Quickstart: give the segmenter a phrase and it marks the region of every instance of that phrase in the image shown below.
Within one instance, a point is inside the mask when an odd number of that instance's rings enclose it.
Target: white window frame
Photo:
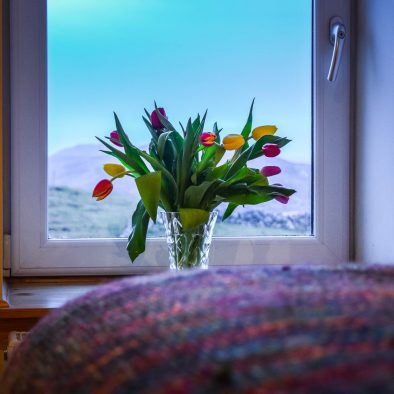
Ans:
[[[12,0],[11,5],[11,59],[12,179],[12,276],[41,275],[130,274],[164,269],[168,267],[167,249],[164,239],[148,239],[145,253],[132,265],[126,250],[126,239],[74,240],[48,240],[46,215],[47,205],[47,155],[46,4],[46,0]],[[350,0],[315,0],[313,8],[314,17],[313,28],[313,141],[314,145],[313,170],[315,178],[313,191],[314,235],[305,237],[300,236],[214,239],[210,257],[210,265],[292,264],[301,262],[314,264],[343,262],[349,258],[349,137],[350,133],[349,98],[350,85],[349,64],[349,37],[347,37],[339,74],[336,83],[329,83],[326,78],[333,47],[328,42],[329,19],[333,16],[341,16],[350,31]]]

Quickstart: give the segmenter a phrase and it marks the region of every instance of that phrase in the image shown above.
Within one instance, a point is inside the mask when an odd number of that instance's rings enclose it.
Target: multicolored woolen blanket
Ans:
[[[301,393],[394,393],[394,267],[348,265],[340,268],[288,267],[259,267],[209,270],[126,279],[102,286],[56,311],[40,322],[19,347],[11,359],[0,386],[3,393],[204,393],[246,393],[250,394]]]

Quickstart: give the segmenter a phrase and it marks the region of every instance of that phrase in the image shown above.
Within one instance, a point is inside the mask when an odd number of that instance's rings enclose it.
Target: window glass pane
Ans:
[[[311,235],[311,229],[311,29],[312,23],[311,0],[239,0],[229,1],[195,0],[191,1],[171,0],[117,0],[107,1],[87,0],[48,0],[48,238],[92,238],[129,236],[131,215],[138,200],[138,193],[131,178],[117,180],[111,196],[97,203],[91,196],[92,189],[99,180],[107,177],[102,168],[103,164],[117,161],[99,151],[101,147],[93,137],[108,135],[114,128],[112,111],[116,111],[132,141],[140,147],[147,147],[150,135],[141,118],[144,107],[153,110],[153,99],[164,107],[173,124],[185,123],[188,117],[208,110],[207,129],[216,121],[225,133],[240,133],[246,120],[251,101],[255,96],[254,125],[276,124],[280,135],[293,139],[277,158],[262,158],[253,163],[257,169],[265,165],[279,165],[283,172],[270,180],[298,190],[286,206],[275,201],[255,206],[239,207],[227,221],[216,226],[216,236],[287,235]],[[159,226],[151,229],[151,235],[164,235]]]

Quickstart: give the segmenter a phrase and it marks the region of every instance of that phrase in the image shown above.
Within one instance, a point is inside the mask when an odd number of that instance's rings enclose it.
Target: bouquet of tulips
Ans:
[[[149,220],[156,222],[158,207],[167,212],[179,212],[182,224],[186,230],[207,222],[210,212],[223,203],[228,204],[221,220],[230,216],[239,205],[258,204],[275,199],[282,203],[287,203],[294,190],[286,188],[279,184],[269,184],[269,177],[280,173],[281,169],[276,166],[266,166],[261,169],[248,167],[248,162],[261,156],[275,157],[290,140],[275,135],[277,128],[271,124],[252,128],[253,100],[245,126],[240,134],[228,134],[221,138],[221,130],[215,122],[211,131],[205,131],[206,112],[202,117],[198,116],[193,120],[189,118],[185,127],[180,122],[180,133],[167,118],[165,110],[156,106],[151,114],[146,110],[143,119],[151,135],[151,140],[148,152],[140,149],[131,142],[115,113],[116,130],[111,132],[107,141],[97,138],[107,149],[102,151],[117,159],[121,164],[104,164],[104,170],[112,178],[101,180],[94,189],[93,195],[98,201],[103,199],[109,195],[117,178],[128,176],[134,179],[141,198],[132,216],[132,231],[129,237],[127,248],[132,262],[144,251]],[[233,151],[232,157],[225,156],[226,151]]]

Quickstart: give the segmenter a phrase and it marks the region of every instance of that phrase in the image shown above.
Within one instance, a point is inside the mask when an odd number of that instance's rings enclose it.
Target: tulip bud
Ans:
[[[277,127],[273,125],[264,125],[266,126],[261,126],[257,127],[252,131],[252,135],[253,139],[257,141],[258,140],[262,137],[266,135],[274,135],[277,130]]]
[[[202,145],[206,147],[209,147],[213,145],[216,139],[217,138],[215,134],[211,132],[204,132],[199,136],[199,140]]]
[[[274,157],[280,154],[280,149],[278,145],[276,144],[265,144],[262,149],[263,153],[266,157]]]
[[[117,176],[120,178],[124,176],[124,174],[120,176],[118,175],[125,172],[126,170],[124,166],[119,164],[104,164],[104,168],[103,166],[105,172],[112,177],[116,177]]]
[[[164,127],[164,126],[161,122],[155,109],[151,114],[151,121],[153,129],[163,129]],[[157,108],[161,115],[167,119],[166,113],[164,109],[165,108]]]
[[[283,204],[287,204],[289,200],[289,197],[284,195],[278,195],[274,197],[275,200]]]
[[[236,150],[242,147],[245,143],[245,141],[242,135],[238,134],[230,134],[223,138],[223,146],[225,150]]]
[[[92,194],[92,197],[96,198],[96,201],[100,201],[106,197],[112,192],[113,188],[112,182],[106,179],[99,181],[98,183],[95,187]]]
[[[276,175],[280,173],[281,171],[280,167],[276,166],[266,166],[262,168],[260,172],[264,177],[268,177]]]
[[[120,141],[118,132],[116,131],[112,131],[110,134],[110,141],[115,145],[120,147],[124,147],[123,146]]]

